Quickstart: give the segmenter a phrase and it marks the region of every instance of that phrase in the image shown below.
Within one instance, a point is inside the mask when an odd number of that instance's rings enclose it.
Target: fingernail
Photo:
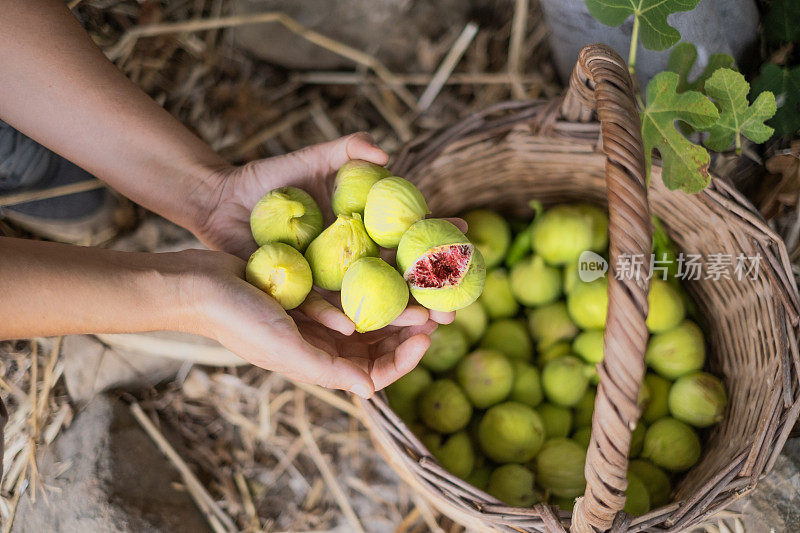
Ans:
[[[371,395],[369,389],[365,386],[361,384],[357,384],[350,387],[350,392],[364,399],[368,399]]]

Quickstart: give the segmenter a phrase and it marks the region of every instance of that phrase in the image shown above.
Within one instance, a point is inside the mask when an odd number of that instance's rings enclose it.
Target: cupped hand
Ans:
[[[350,159],[360,159],[384,166],[388,161],[388,155],[373,142],[369,134],[360,132],[332,141],[311,146],[285,155],[254,161],[244,165],[219,170],[213,180],[214,198],[198,236],[209,248],[225,251],[246,260],[257,247],[250,230],[250,213],[258,200],[271,190],[280,187],[293,186],[303,189],[315,199],[321,209],[327,225],[334,218],[330,206],[330,198],[336,171]]]
[[[197,332],[214,339],[252,364],[281,374],[291,379],[330,388],[347,390],[366,398],[401,377],[415,367],[430,344],[429,336],[438,326],[425,309],[415,305],[410,306],[390,325],[380,330],[363,334],[352,332],[352,323],[343,314],[332,311],[333,307],[321,294],[312,292],[309,305],[287,313],[274,299],[244,280],[245,261],[226,253],[207,251],[193,251],[192,263],[197,267],[189,290],[191,300],[197,311]]]
[[[271,297],[244,282],[244,261],[256,249],[249,223],[250,212],[259,199],[273,188],[295,186],[311,194],[320,206],[327,224],[333,219],[330,198],[336,171],[350,159],[360,159],[384,166],[388,161],[388,155],[374,143],[367,133],[358,133],[320,144],[281,156],[255,161],[242,166],[220,170],[213,181],[213,199],[198,237],[211,248],[237,256],[241,260],[228,263],[212,277],[216,300],[208,309],[213,338],[255,365],[282,373],[293,379],[351,391],[365,397],[393,382],[415,367],[430,343],[429,336],[438,325],[453,322],[454,313],[430,311],[412,302],[390,326],[367,334],[356,333],[354,323],[341,311],[339,294],[314,288],[300,308],[287,313]],[[394,251],[382,250],[382,257],[390,263],[394,262]],[[453,219],[454,223],[466,232],[465,221]]]

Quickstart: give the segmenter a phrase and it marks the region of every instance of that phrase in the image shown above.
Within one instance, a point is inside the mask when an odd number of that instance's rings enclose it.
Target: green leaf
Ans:
[[[687,42],[681,42],[674,47],[668,59],[666,70],[677,73],[680,78],[677,89],[679,93],[688,90],[695,90],[700,92],[704,92],[704,86],[707,79],[719,68],[734,68],[735,62],[732,56],[725,54],[712,54],[709,58],[706,66],[702,73],[698,75],[694,81],[689,81],[689,75],[697,59],[697,50],[694,44]]]
[[[772,0],[769,12],[763,19],[765,37],[768,43],[772,45],[779,45],[784,43],[788,43],[800,40],[800,2],[797,0]]]
[[[800,65],[793,68],[782,68],[773,64],[767,64],[762,67],[760,75],[753,84],[751,92],[751,98],[768,90],[774,94],[777,105],[777,111],[768,124],[774,128],[778,136],[787,136],[800,131]]]
[[[683,11],[689,11],[695,8],[700,0],[584,0],[591,15],[604,24],[611,26],[619,26],[632,15],[638,18],[641,26],[640,31],[642,44],[647,48],[653,50],[665,50],[678,42],[681,36],[678,30],[667,23],[667,16],[672,13]]]
[[[757,144],[765,142],[773,135],[774,129],[763,123],[776,113],[776,104],[774,94],[768,91],[760,93],[753,103],[749,105],[747,97],[750,87],[742,74],[730,69],[723,68],[716,71],[706,82],[706,93],[714,100],[720,111],[720,118],[709,130],[709,136],[704,143],[708,148],[718,151],[728,150],[733,143],[737,152],[741,151],[741,134]]]
[[[641,115],[646,168],[649,174],[653,147],[658,150],[663,162],[662,179],[669,189],[679,189],[691,193],[702,191],[709,182],[709,167],[710,156],[704,148],[690,142],[676,129],[675,120],[682,120],[696,129],[708,129],[719,119],[719,114],[713,103],[700,93],[695,91],[677,92],[679,76],[672,72],[661,72],[651,79],[646,88],[646,106]]]

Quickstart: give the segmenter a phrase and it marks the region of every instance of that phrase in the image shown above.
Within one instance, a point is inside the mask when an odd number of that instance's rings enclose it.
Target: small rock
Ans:
[[[472,6],[471,2],[460,0],[351,0],[345,2],[323,0],[235,0],[233,4],[233,13],[240,14],[282,12],[301,24],[335,40],[377,57],[391,68],[402,67],[407,71],[409,64],[415,63],[417,42],[423,37],[438,40],[452,28],[460,29],[465,25]],[[324,69],[353,68],[353,62],[294,34],[278,23],[244,25],[234,29],[235,42],[259,58],[290,69]]]
[[[173,484],[180,481],[179,475],[139,426],[123,402],[106,396],[99,396],[91,401],[54,443],[40,451],[38,464],[47,498],[38,493],[34,504],[29,490],[21,497],[12,531],[17,533],[64,532],[121,533],[190,531],[200,533],[210,530],[188,493],[176,490]]]
[[[759,482],[757,488],[736,505],[742,511],[745,530],[749,533],[767,533],[780,531],[791,532],[800,531],[800,438],[793,438],[787,442],[772,471],[768,476]]]

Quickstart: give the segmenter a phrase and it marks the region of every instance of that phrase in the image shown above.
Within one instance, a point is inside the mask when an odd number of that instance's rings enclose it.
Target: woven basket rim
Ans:
[[[800,412],[800,358],[797,351],[800,300],[785,245],[746,198],[723,178],[712,176],[709,186],[703,193],[703,201],[722,206],[745,223],[754,235],[759,235],[766,248],[775,250],[770,262],[773,283],[780,298],[775,310],[777,323],[786,325],[780,334],[786,347],[785,361],[782,365],[783,378],[789,385],[775,408],[774,429],[762,440],[763,451],[750,467],[751,475],[739,477],[748,455],[743,453],[715,478],[708,481],[709,490],[695,498],[673,503],[636,518],[619,515],[613,530],[642,531],[660,524],[661,528],[687,527],[723,508],[755,487],[757,481],[771,470]],[[551,507],[541,504],[531,509],[509,508],[476,488],[467,492],[473,500],[468,501],[451,486],[453,476],[444,471],[429,454],[420,452],[424,447],[385,403],[385,396],[382,392],[375,400],[357,402],[365,413],[370,432],[382,451],[395,459],[389,463],[432,503],[454,519],[486,522],[488,528],[512,531],[549,531],[555,516],[566,527],[572,513],[561,511],[556,515]],[[555,134],[567,145],[572,142],[580,152],[597,154],[600,125],[596,122],[572,122],[558,117],[561,99],[549,100],[522,100],[503,102],[468,116],[452,125],[413,140],[402,148],[391,170],[398,175],[409,175],[450,151],[467,150],[471,144],[493,139],[502,139],[516,128],[545,137]],[[651,180],[660,180],[659,169],[656,165]],[[453,495],[447,502],[441,493]],[[573,136],[572,141],[563,141],[565,136]]]

